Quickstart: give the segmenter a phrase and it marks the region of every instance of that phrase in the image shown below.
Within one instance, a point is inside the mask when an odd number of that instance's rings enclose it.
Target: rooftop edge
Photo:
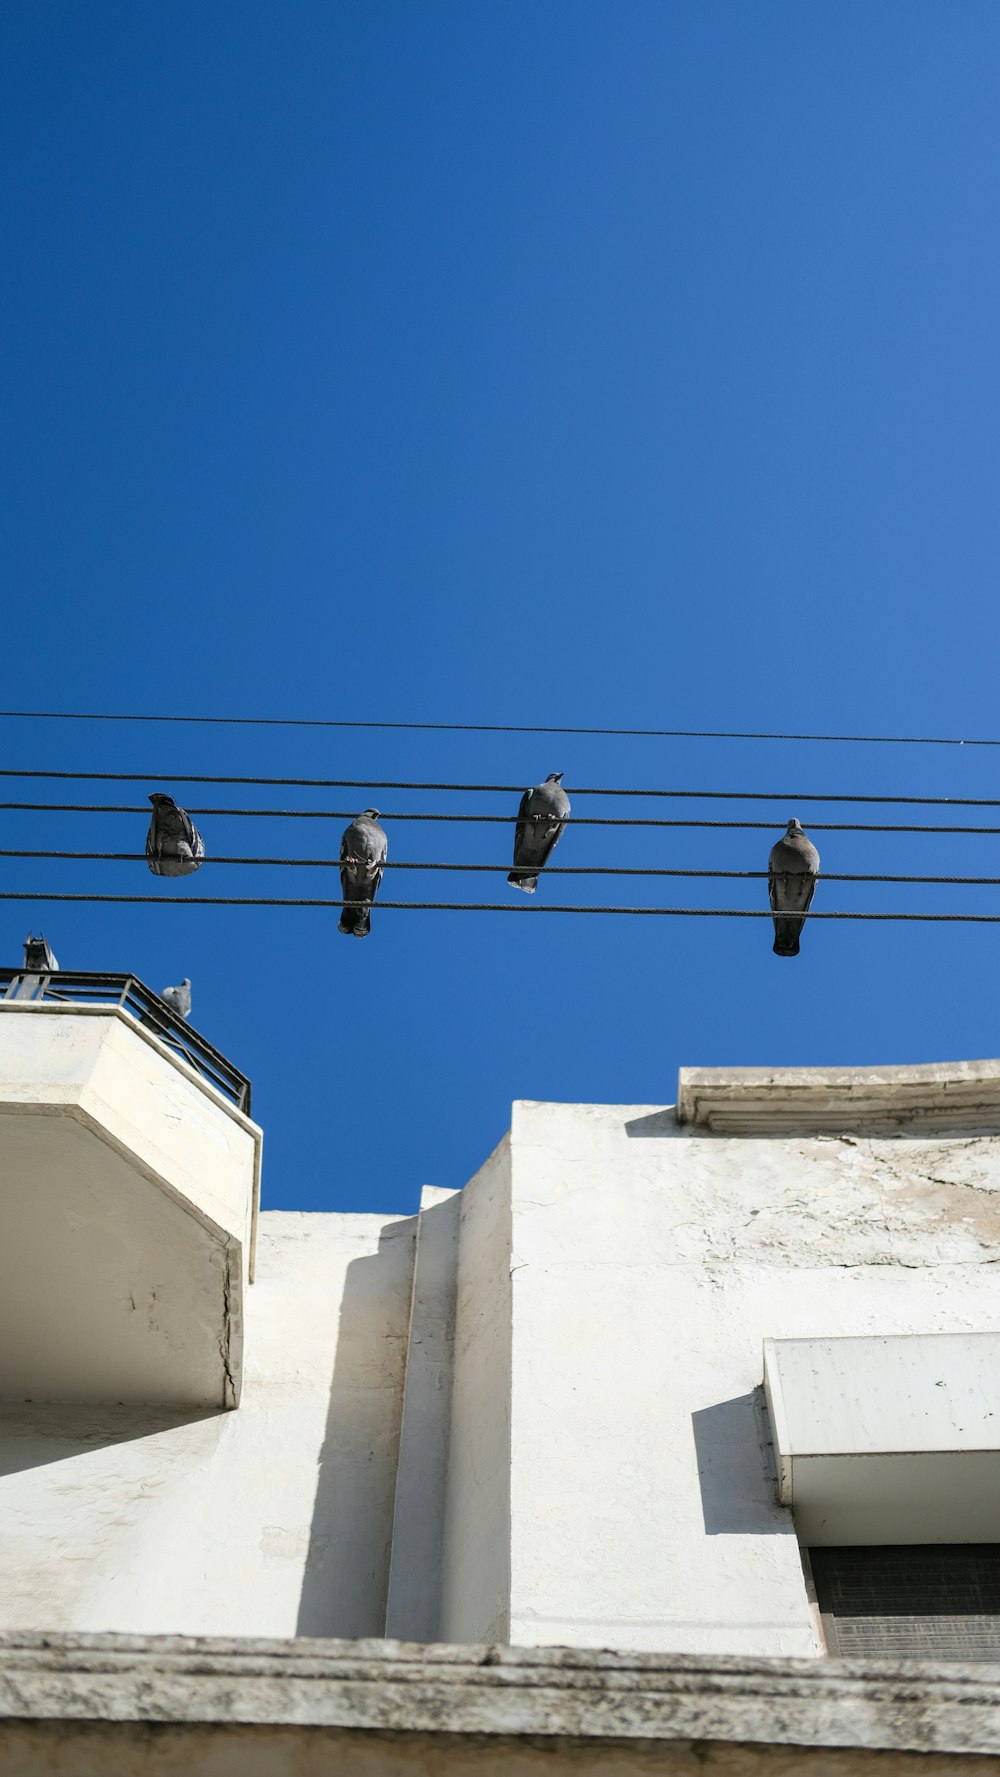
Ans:
[[[678,1122],[710,1133],[732,1135],[767,1135],[850,1132],[880,1134],[915,1132],[1000,1131],[1000,1060],[987,1060],[859,1067],[750,1068],[680,1068],[676,1112]]]

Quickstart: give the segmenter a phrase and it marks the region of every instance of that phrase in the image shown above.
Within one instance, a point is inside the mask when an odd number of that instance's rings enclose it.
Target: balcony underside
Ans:
[[[237,1405],[241,1381],[243,1308],[257,1199],[260,1135],[253,1125],[122,1010],[39,1006],[0,1009],[0,1401],[126,1403],[201,1408]]]

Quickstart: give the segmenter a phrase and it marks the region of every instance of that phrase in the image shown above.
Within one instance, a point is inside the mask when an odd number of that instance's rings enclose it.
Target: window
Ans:
[[[1000,1543],[813,1547],[809,1552],[816,1593],[830,1655],[842,1657],[915,1657],[974,1661],[1000,1659]]]

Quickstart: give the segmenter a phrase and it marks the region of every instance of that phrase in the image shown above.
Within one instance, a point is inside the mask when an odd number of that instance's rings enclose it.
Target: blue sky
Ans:
[[[8,0],[0,16],[0,185],[3,209],[5,707],[583,726],[1000,736],[995,688],[1000,499],[1000,13],[992,3],[784,4],[481,0],[114,3]],[[17,962],[24,930],[44,928],[65,967],[132,970],[155,987],[191,975],[196,1025],[254,1079],[270,1207],[411,1210],[422,1183],[461,1185],[505,1130],[512,1098],[671,1103],[679,1064],[864,1063],[995,1055],[999,927],[813,923],[795,964],[773,958],[766,921],[378,913],[368,943],[342,939],[330,911],[0,903],[4,961]],[[950,748],[0,721],[6,768],[147,771],[148,785],[12,783],[9,799],[142,802],[158,786],[197,806],[359,808],[366,792],[187,790],[186,772],[527,784],[561,768],[568,784],[774,791],[766,805],[691,804],[691,817],[834,820],[809,794],[1000,796],[1000,750]],[[763,869],[772,833],[574,829],[555,862]],[[997,838],[816,833],[827,870],[1000,876]],[[764,884],[564,878],[544,881],[538,899],[760,906]],[[204,818],[209,853],[335,857],[343,822]],[[5,813],[4,846],[140,850],[145,817]],[[157,887],[142,865],[3,860],[7,888],[147,893]],[[506,829],[389,822],[390,858],[504,862]],[[998,890],[828,884],[816,907],[1000,911]],[[191,893],[335,895],[333,871],[204,866]],[[505,878],[397,873],[382,885],[397,898],[506,899]],[[376,792],[382,809],[510,811],[517,797]],[[648,805],[579,798],[576,813],[643,814]],[[856,807],[840,819],[905,821],[908,813]]]

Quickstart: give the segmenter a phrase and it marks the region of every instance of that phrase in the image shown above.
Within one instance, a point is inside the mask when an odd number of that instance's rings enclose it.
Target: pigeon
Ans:
[[[43,934],[35,937],[29,933],[24,945],[24,971],[29,972],[48,973],[59,971],[59,965]]]
[[[169,1008],[179,1017],[184,1020],[189,1019],[192,1006],[191,983],[189,978],[184,978],[179,985],[165,987],[161,992],[160,997]]]
[[[161,990],[159,997],[175,1016],[186,1022],[190,1015],[192,1000],[190,979],[185,977],[179,985],[168,986]],[[151,1007],[140,1014],[140,1022],[165,1040],[170,1041],[169,1027],[155,1008]]]
[[[819,853],[795,818],[789,821],[785,835],[772,846],[768,862],[770,904],[774,918],[775,936],[773,950],[776,955],[790,957],[799,954],[799,940],[804,921],[802,917],[810,907],[820,866]]]
[[[387,854],[387,837],[379,822],[379,810],[370,807],[354,818],[343,834],[340,855],[341,864],[340,875],[344,902],[372,902],[376,896]],[[370,933],[370,908],[344,905],[338,926],[341,932],[363,938]]]
[[[539,873],[548,861],[570,815],[570,801],[561,784],[563,773],[550,773],[545,782],[526,791],[521,800],[515,834],[513,867],[508,877],[508,883],[530,894],[536,891]]]
[[[153,874],[171,877],[177,877],[194,873],[205,857],[204,841],[187,813],[167,794],[156,792],[149,795],[153,810],[146,846],[147,865]]]

